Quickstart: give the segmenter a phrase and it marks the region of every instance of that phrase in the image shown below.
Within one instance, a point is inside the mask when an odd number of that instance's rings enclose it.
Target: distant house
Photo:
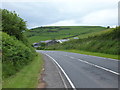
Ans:
[[[48,40],[44,41],[40,41],[40,43],[45,43],[46,45],[47,46],[59,43],[57,40]]]
[[[80,39],[78,37],[74,37],[74,39]]]
[[[38,43],[33,43],[33,47],[37,47],[41,46],[42,43],[45,43],[46,46],[55,45],[53,44],[62,43],[70,40],[68,39],[61,39],[59,40],[51,40],[41,41]]]
[[[57,40],[52,40],[46,43],[47,46],[59,43]]]
[[[40,43],[33,43],[33,47],[39,47],[40,45]]]
[[[61,43],[71,40],[69,39],[61,39],[56,41],[60,42],[58,43]]]

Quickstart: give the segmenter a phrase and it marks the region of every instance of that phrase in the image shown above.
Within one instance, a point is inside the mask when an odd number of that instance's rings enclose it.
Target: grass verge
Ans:
[[[32,62],[24,67],[22,70],[15,75],[11,77],[4,80],[3,85],[2,87],[5,88],[36,88],[38,84],[38,78],[40,77],[40,73],[42,69],[43,64],[43,60],[41,59],[43,59],[41,54],[38,54]]]
[[[120,59],[117,57],[120,57],[120,55],[114,55],[101,53],[93,52],[84,51],[78,50],[57,50],[60,51],[70,52],[83,54],[89,55],[102,57],[114,59]]]
[[[1,61],[1,55],[0,57],[0,90],[2,89],[2,61],[1,63],[2,59]]]

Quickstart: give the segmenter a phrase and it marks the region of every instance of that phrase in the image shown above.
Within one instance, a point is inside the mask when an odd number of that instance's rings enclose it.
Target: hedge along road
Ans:
[[[56,64],[62,71],[73,88],[118,88],[118,77],[120,74],[118,72],[118,63],[119,61],[117,60],[105,58],[93,56],[81,54],[67,52],[59,51],[44,51],[38,50],[36,51],[42,53],[46,55],[52,60],[56,63]]]

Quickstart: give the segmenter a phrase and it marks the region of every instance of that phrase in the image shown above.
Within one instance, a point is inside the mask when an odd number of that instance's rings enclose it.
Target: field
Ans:
[[[102,31],[98,33],[92,35],[88,37],[77,39],[79,40],[71,40],[67,42],[60,44],[58,44],[50,46],[46,46],[45,50],[46,49],[53,50],[72,50],[70,49],[79,50],[91,52],[95,52],[109,54],[118,56],[116,55],[120,55],[119,46],[118,47],[119,43],[119,41],[118,40],[120,31],[120,27],[116,27],[118,28],[113,28],[115,29],[111,28],[106,30],[107,31]],[[117,56],[116,58],[118,58]]]
[[[28,38],[31,44],[32,43],[33,43],[41,41],[55,39],[59,39],[70,38],[70,39],[74,37],[81,37],[79,38],[89,36],[91,34],[92,34],[102,31],[106,30],[106,29],[105,27],[95,26],[58,26],[54,27],[56,26],[52,26],[50,27],[42,27],[34,28],[24,33]]]

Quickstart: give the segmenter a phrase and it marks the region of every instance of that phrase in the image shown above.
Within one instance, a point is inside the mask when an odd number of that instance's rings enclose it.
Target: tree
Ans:
[[[3,32],[5,32],[10,35],[13,36],[15,36],[17,39],[22,41],[24,37],[22,33],[23,33],[23,31],[27,30],[26,26],[26,22],[21,18],[20,19],[19,15],[16,14],[14,10],[14,12],[11,12],[5,9],[1,9],[2,13],[2,28]]]
[[[107,29],[111,28],[109,27],[111,26],[107,26]]]

